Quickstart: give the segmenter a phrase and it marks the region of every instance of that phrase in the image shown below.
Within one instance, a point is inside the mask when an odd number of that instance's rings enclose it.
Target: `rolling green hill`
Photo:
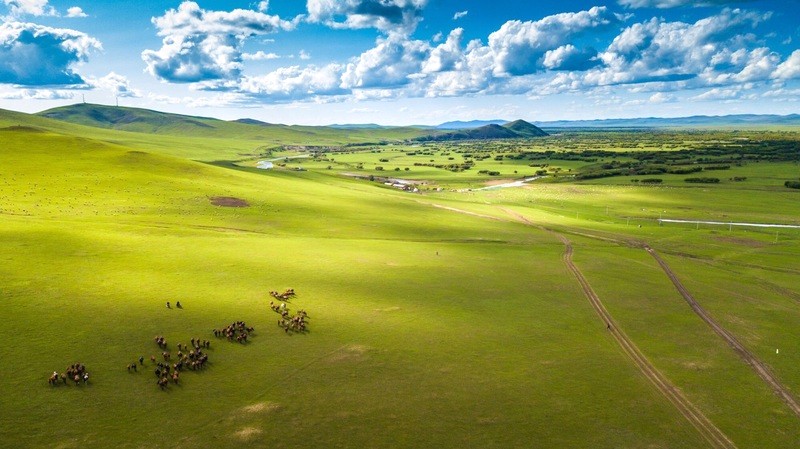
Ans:
[[[90,126],[149,133],[194,133],[202,129],[218,129],[225,123],[218,119],[171,114],[144,109],[87,104],[83,103],[60,107],[38,113],[40,116],[68,122]]]
[[[285,144],[296,144],[301,141],[308,145],[341,145],[349,143],[357,143],[404,140],[424,134],[423,130],[411,127],[382,129],[340,129],[329,127],[297,126],[270,124],[246,119],[234,121],[225,121],[211,118],[190,116],[160,112],[144,109],[80,103],[39,112],[38,116],[86,126],[150,134],[198,137],[244,139]]]
[[[476,140],[511,139],[527,138],[547,136],[548,134],[534,125],[522,120],[516,120],[503,125],[491,124],[486,125],[475,128],[470,128],[447,132],[438,132],[415,138],[412,140],[421,141],[443,141]]]
[[[519,136],[526,137],[539,137],[548,136],[549,134],[532,124],[523,120],[516,120],[505,124],[501,126],[512,131]]]
[[[785,222],[800,216],[796,192],[767,186],[775,177],[796,176],[796,164],[761,161],[730,168],[748,181],[698,188],[670,179],[664,188],[614,180],[544,182],[513,189],[404,192],[379,183],[342,176],[328,166],[346,163],[346,170],[373,173],[378,163],[447,179],[466,175],[436,168],[470,150],[404,145],[326,154],[329,160],[287,157],[287,166],[268,171],[199,161],[235,160],[268,141],[225,137],[231,124],[192,118],[159,135],[83,125],[0,110],[0,297],[3,309],[0,352],[0,447],[183,447],[346,447],[393,448],[714,447],[624,352],[565,261],[568,252],[615,322],[670,384],[740,448],[787,448],[800,441],[800,421],[746,363],[700,319],[641,245],[645,242],[662,254],[708,312],[763,360],[792,392],[800,390],[796,259],[800,256],[798,233],[702,227],[658,225],[655,219],[664,211],[690,217]],[[159,389],[150,356],[163,357],[153,338],[163,334],[174,358],[179,343],[208,338],[209,366],[182,372],[179,383]],[[296,289],[286,307],[308,311],[309,332],[287,333],[279,326],[269,290]],[[47,376],[76,362],[85,363],[92,377],[87,385],[49,386]],[[487,158],[476,163],[508,172],[576,162]],[[215,337],[212,331],[241,319],[255,328],[246,344]],[[331,137],[289,131],[268,142],[310,146]],[[219,127],[218,137],[180,136],[193,121]],[[494,153],[510,154],[507,141]]]

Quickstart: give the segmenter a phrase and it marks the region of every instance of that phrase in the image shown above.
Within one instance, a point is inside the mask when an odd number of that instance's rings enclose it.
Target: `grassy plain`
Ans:
[[[260,171],[242,155],[259,153],[257,139],[203,139],[103,130],[30,117],[30,127],[0,131],[0,273],[5,321],[0,328],[0,416],[0,447],[298,447],[704,447],[705,441],[619,350],[561,260],[563,245],[550,232],[520,223],[509,210],[573,240],[576,261],[618,322],[652,362],[739,447],[793,447],[800,439],[800,421],[727,346],[696,317],[638,243],[645,242],[662,252],[700,302],[766,362],[792,392],[800,388],[799,351],[793,337],[800,320],[796,268],[800,231],[781,231],[776,244],[774,231],[656,224],[659,215],[791,223],[800,215],[798,195],[777,182],[797,176],[793,163],[755,163],[733,168],[748,181],[696,187],[665,179],[663,186],[635,185],[617,178],[556,182],[554,174],[580,170],[587,161],[482,160],[471,170],[456,172],[413,163],[458,161],[460,154],[406,155],[417,147],[401,146],[287,161],[287,169]],[[185,373],[179,385],[160,392],[149,361],[140,373],[128,373],[124,367],[141,355],[158,354],[153,335],[164,335],[171,345],[197,337],[212,340],[209,369]],[[266,292],[291,287],[299,293],[288,307],[308,310],[310,333],[288,336],[278,326]],[[403,177],[444,189],[413,194],[341,174],[392,175],[399,166]],[[537,170],[529,164],[547,163],[551,176],[521,188],[477,191],[487,179],[512,178]],[[47,375],[77,361],[85,362],[92,377],[88,386],[49,387]],[[257,329],[247,346],[214,339],[211,330],[241,319]],[[211,197],[244,198],[250,207],[231,208],[212,205]],[[184,309],[165,309],[165,301],[182,301]],[[238,166],[195,161],[239,160]],[[272,157],[298,155],[304,151],[273,152]],[[501,171],[501,176],[478,175],[477,170]]]

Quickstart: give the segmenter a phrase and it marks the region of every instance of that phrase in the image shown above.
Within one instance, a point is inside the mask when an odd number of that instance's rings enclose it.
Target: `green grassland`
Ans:
[[[663,185],[638,185],[624,176],[576,181],[569,176],[603,161],[548,158],[495,160],[496,155],[563,145],[582,148],[644,146],[672,151],[732,137],[730,133],[634,135],[578,133],[538,141],[425,146],[398,144],[345,147],[349,143],[370,142],[368,132],[279,137],[266,148],[252,135],[206,138],[105,129],[4,112],[0,121],[0,272],[4,322],[0,329],[1,447],[467,447],[705,447],[706,441],[637,370],[606,330],[561,259],[565,247],[548,229],[572,239],[576,262],[619,324],[655,366],[740,448],[794,447],[800,439],[800,420],[691,310],[640,244],[647,243],[662,254],[702,305],[765,362],[797,397],[800,386],[800,349],[794,336],[800,320],[797,260],[800,250],[800,230],[763,229],[658,224],[657,217],[798,223],[800,192],[782,187],[783,180],[800,177],[794,162],[753,162],[726,169],[724,177],[743,176],[747,181],[688,186],[679,175],[665,174]],[[160,354],[153,336],[164,335],[172,347],[193,337],[211,340],[208,368],[182,374],[181,383],[160,391],[149,360],[137,374],[125,370],[140,355]],[[309,311],[309,333],[288,335],[277,326],[268,291],[290,287],[299,292],[288,307]],[[87,386],[48,386],[47,375],[77,361],[86,363],[92,379]],[[248,345],[216,339],[210,331],[240,319],[257,328]],[[394,176],[426,182],[418,195],[343,174]],[[463,153],[479,154],[474,145],[495,145],[493,154],[463,172],[415,164],[463,163]],[[490,180],[514,179],[546,169],[547,177],[513,189],[476,190]],[[308,147],[338,145],[308,158],[287,159],[274,170],[256,170],[254,161],[310,154]],[[211,202],[216,197],[242,198],[250,207],[220,207]],[[164,302],[179,300],[184,308],[165,309]],[[514,214],[520,214],[540,227],[522,224]]]

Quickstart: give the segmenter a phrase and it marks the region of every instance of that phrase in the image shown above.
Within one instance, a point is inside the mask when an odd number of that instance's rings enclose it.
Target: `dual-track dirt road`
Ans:
[[[596,312],[606,324],[609,331],[622,349],[634,363],[641,372],[698,431],[714,448],[736,448],[735,444],[698,409],[659,371],[655,368],[627,335],[617,326],[612,317],[590,285],[572,260],[573,249],[570,241],[560,234],[555,234],[565,245],[563,261],[576,278],[581,286],[582,290]]]
[[[654,258],[682,296],[697,315],[723,339],[767,384],[786,404],[796,414],[800,418],[800,406],[791,394],[768,368],[765,364],[761,361],[729,332],[718,324],[700,305],[680,281],[668,265],[652,248],[645,246],[645,250]]]
[[[563,243],[565,248],[562,259],[569,270],[575,276],[587,298],[595,311],[605,324],[608,330],[623,351],[632,361],[639,370],[663,395],[696,429],[713,448],[736,448],[735,444],[698,409],[659,371],[654,367],[630,338],[617,326],[615,321],[589,283],[572,260],[573,248],[571,242],[564,236],[551,230],[539,227],[521,215],[509,210],[504,210],[526,224],[537,227],[553,234]]]
[[[736,448],[735,444],[698,409],[659,371],[654,367],[634,343],[616,324],[612,317],[579,269],[572,261],[573,248],[571,242],[563,235],[534,223],[516,212],[503,208],[503,211],[524,223],[555,235],[566,246],[562,258],[569,271],[572,272],[595,311],[606,325],[608,330],[620,347],[642,373],[664,396],[697,430],[713,448]],[[721,337],[767,384],[787,405],[796,415],[800,418],[800,405],[791,394],[762,362],[730,333],[719,325],[697,302],[662,258],[648,245],[641,246],[653,257],[695,313]],[[494,220],[498,218],[438,205],[433,206],[457,212]]]

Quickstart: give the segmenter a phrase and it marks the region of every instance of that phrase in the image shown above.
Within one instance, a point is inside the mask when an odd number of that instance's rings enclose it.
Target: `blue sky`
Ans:
[[[33,112],[80,101],[131,106],[228,119],[250,117],[270,122],[313,125],[334,123],[435,124],[446,121],[495,118],[541,120],[767,113],[800,113],[800,23],[796,15],[800,0],[609,0],[605,1],[331,0],[211,1],[0,0],[0,108]]]

